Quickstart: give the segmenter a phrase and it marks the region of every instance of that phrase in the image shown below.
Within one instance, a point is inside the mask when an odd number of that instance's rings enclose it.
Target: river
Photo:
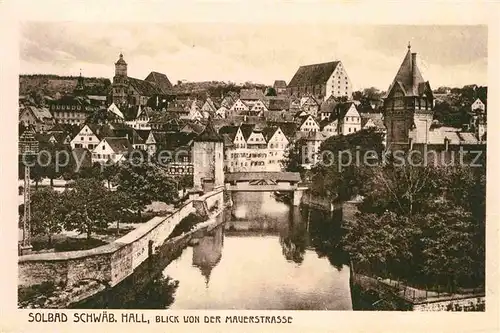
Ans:
[[[339,219],[322,212],[292,207],[276,200],[271,193],[262,192],[244,193],[233,193],[233,207],[222,217],[226,222],[201,238],[196,245],[186,247],[163,269],[159,268],[158,273],[148,273],[146,279],[143,275],[139,280],[150,279],[142,285],[137,281],[129,281],[124,288],[128,297],[116,297],[116,293],[104,301],[83,307],[111,308],[227,309],[270,310],[353,310],[349,282],[349,270],[345,254],[339,249],[338,240],[340,233]]]

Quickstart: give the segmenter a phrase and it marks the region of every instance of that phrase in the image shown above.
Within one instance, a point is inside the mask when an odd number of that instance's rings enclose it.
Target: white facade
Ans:
[[[268,155],[266,171],[282,171],[282,165],[281,163],[285,156],[285,151],[289,143],[289,141],[279,127],[269,140],[268,143]]]
[[[289,141],[279,127],[267,141],[262,132],[257,131],[251,133],[246,141],[239,127],[234,139],[232,147],[227,148],[225,152],[225,167],[228,172],[252,172],[275,171],[282,171],[281,162],[284,158],[285,151]]]
[[[322,132],[325,136],[329,137],[338,135],[338,120],[335,120],[331,121],[323,127]]]
[[[340,130],[340,134],[346,135],[354,133],[360,130],[361,130],[361,117],[354,104],[351,104],[350,108],[349,109],[345,115],[343,119],[341,119]]]
[[[335,97],[346,97],[350,99],[352,95],[352,85],[348,75],[346,71],[341,62],[339,62],[334,71],[328,80],[326,84],[326,92],[325,101],[329,97],[333,95]]]
[[[70,145],[72,149],[79,148],[83,148],[91,150],[95,148],[99,143],[99,139],[93,132],[88,125],[85,125],[75,137],[71,140]]]
[[[105,163],[110,160],[114,163],[116,163],[122,159],[124,158],[124,154],[120,152],[115,152],[111,147],[106,141],[106,139],[103,139],[94,149],[92,152],[92,163],[98,162],[101,163]]]
[[[484,113],[485,109],[485,105],[478,97],[471,106],[471,111],[474,111],[479,109],[483,111]]]
[[[233,111],[239,112],[244,111],[249,111],[249,109],[247,105],[239,99],[231,106],[230,110]]]

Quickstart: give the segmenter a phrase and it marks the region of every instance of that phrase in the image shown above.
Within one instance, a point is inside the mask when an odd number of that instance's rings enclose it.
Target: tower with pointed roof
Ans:
[[[127,103],[128,93],[128,83],[127,68],[127,64],[124,59],[122,53],[120,53],[119,58],[115,64],[115,74],[113,80],[112,100],[114,104],[118,106],[122,106]]]
[[[223,139],[218,133],[214,127],[212,122],[212,118],[210,117],[204,130],[194,139],[192,152],[193,170],[193,182],[194,188],[206,192],[216,188],[224,187],[223,158]]]
[[[81,69],[80,72],[78,79],[77,84],[73,92],[75,96],[81,96],[85,95],[85,87],[84,80],[82,76]]]
[[[424,80],[420,71],[417,65],[416,54],[411,52],[411,45],[408,43],[408,50],[398,71],[384,98],[383,110],[384,112],[384,121],[387,131],[387,145],[390,150],[405,149],[410,145],[410,131],[416,132],[411,136],[421,142],[425,142],[433,119],[433,95],[429,82]]]

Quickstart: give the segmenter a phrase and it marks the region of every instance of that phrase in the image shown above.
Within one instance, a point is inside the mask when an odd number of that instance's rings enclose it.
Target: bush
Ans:
[[[85,250],[91,249],[97,247],[107,244],[108,243],[98,239],[90,238],[92,239],[80,238],[69,238],[60,243],[55,244],[54,248],[56,252],[74,251]]]
[[[171,234],[170,233],[169,239],[176,237],[188,232],[193,229],[196,224],[197,226],[197,224],[205,221],[205,219],[193,213],[191,213],[182,220],[179,223],[174,229]]]
[[[18,297],[19,301],[24,301],[29,300],[37,296],[44,295],[42,296],[49,297],[53,294],[56,289],[56,285],[52,282],[43,282],[43,283],[24,288],[19,288],[18,291]]]

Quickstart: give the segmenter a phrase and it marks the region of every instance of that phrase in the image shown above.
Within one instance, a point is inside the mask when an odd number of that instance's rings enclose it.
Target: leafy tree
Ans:
[[[305,145],[305,141],[301,139],[292,142],[288,145],[284,155],[284,159],[280,162],[285,171],[290,172],[298,172],[302,175],[305,171],[302,165],[305,162],[302,159],[301,148]]]
[[[158,166],[136,158],[130,158],[120,166],[117,179],[118,185],[118,191],[129,193],[133,201],[132,207],[136,210],[139,216],[146,206],[154,201],[171,202],[178,196],[176,183],[166,174],[166,171]]]
[[[107,181],[108,187],[110,190],[111,186],[111,182],[115,180],[116,180],[117,176],[118,176],[119,168],[117,164],[115,163],[105,164],[102,173],[102,178]]]
[[[266,90],[266,94],[264,95],[269,96],[277,96],[277,94],[276,90],[272,87],[268,87]]]
[[[48,239],[48,248],[52,247],[52,235],[61,232],[63,227],[66,215],[68,213],[67,208],[62,200],[62,195],[50,188],[45,188],[34,192],[31,197],[31,229],[32,233],[37,235],[40,234],[46,235]]]
[[[66,230],[76,230],[87,235],[89,241],[93,232],[107,228],[109,223],[113,222],[119,218],[122,208],[116,204],[117,200],[110,191],[105,188],[101,181],[91,178],[87,179],[80,179],[76,180],[72,189],[64,192],[63,198],[68,211],[66,219]]]

